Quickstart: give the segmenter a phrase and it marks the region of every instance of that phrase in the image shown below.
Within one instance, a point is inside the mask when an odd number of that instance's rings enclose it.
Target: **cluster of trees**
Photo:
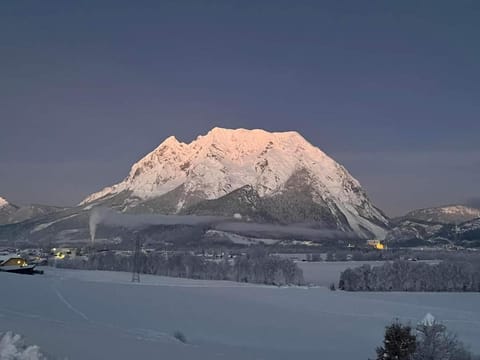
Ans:
[[[265,250],[259,248],[248,252],[246,256],[241,256],[235,259],[232,270],[233,270],[234,281],[281,285],[286,284],[295,284],[300,285],[304,283],[303,274],[302,270],[291,260],[269,255]]]
[[[157,252],[140,254],[140,273],[177,277],[212,280],[227,280],[243,282],[260,283],[274,285],[302,285],[304,282],[302,270],[291,260],[269,255],[265,250],[254,248],[245,255],[239,256],[231,262],[227,260],[213,261],[187,253],[168,254]],[[57,267],[94,270],[129,271],[133,270],[133,255],[118,254],[112,251],[91,254],[85,258],[78,258],[66,259],[56,262]]]
[[[343,249],[327,252],[326,257],[326,261],[345,261],[349,260],[356,261],[390,261],[402,259],[414,258],[420,260],[456,260],[461,261],[465,260],[472,261],[480,261],[480,255],[478,252],[466,251],[433,250],[391,249],[387,251],[380,251],[372,249],[356,249],[348,250]]]
[[[437,264],[429,264],[420,262],[404,261],[400,261],[388,262],[380,266],[376,266],[364,265],[360,267],[345,270],[340,276],[339,289],[350,291],[437,291],[460,292],[480,292],[480,263],[470,262],[444,261]]]
[[[436,320],[428,314],[426,319],[416,327],[415,332],[410,325],[404,325],[397,321],[386,327],[385,336],[383,341],[383,345],[376,349],[377,356],[377,360],[478,360],[480,357],[474,355],[466,349],[462,342],[458,340],[457,336],[447,330],[446,326]]]

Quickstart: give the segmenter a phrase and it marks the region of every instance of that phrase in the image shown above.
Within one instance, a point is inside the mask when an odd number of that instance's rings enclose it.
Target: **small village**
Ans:
[[[107,254],[120,258],[127,258],[135,256],[135,250],[110,248],[104,245],[75,247],[68,244],[60,244],[55,247],[45,249],[32,247],[21,249],[10,247],[0,248],[0,271],[28,274],[42,274],[44,270],[39,270],[35,268],[48,266],[55,267],[64,267],[68,261],[87,262],[92,255]],[[290,247],[279,252],[277,247],[266,251],[271,255],[296,262],[330,262],[384,259],[388,260],[398,259],[403,260],[416,261],[420,258],[407,254],[412,251],[419,252],[430,252],[475,251],[476,249],[466,249],[456,246],[446,246],[435,248],[410,248],[405,255],[391,256],[386,242],[375,239],[369,239],[361,246],[348,243],[344,249],[336,249],[328,251],[323,251],[315,248],[317,244],[311,241],[296,242],[297,249]],[[234,248],[224,247],[206,247],[193,249],[158,248],[145,246],[141,246],[138,251],[145,255],[154,255],[167,259],[179,255],[187,255],[196,257],[208,262],[228,262],[233,263],[237,257],[246,256],[248,251],[251,246]],[[394,249],[395,252],[402,249]]]

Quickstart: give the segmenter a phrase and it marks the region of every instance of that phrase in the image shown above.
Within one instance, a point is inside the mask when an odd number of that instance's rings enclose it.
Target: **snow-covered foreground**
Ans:
[[[142,276],[140,284],[132,284],[128,273],[64,270],[47,268],[44,276],[28,276],[0,273],[1,296],[0,305],[0,332],[11,331],[24,335],[26,343],[38,345],[46,355],[53,358],[84,359],[137,359],[144,358],[167,359],[293,359],[303,357],[314,359],[366,359],[374,356],[374,348],[381,343],[385,325],[395,317],[415,323],[430,312],[456,332],[475,352],[480,353],[480,310],[478,306],[480,294],[422,293],[358,293],[332,292],[324,288],[281,288],[213,281],[199,281],[150,276]],[[183,344],[171,335],[177,330],[185,334],[189,343]]]

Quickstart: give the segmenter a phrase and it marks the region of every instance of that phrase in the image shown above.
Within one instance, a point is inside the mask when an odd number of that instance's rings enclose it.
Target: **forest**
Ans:
[[[443,261],[437,264],[430,264],[425,262],[397,260],[392,262],[387,262],[379,266],[364,265],[359,267],[348,269],[341,273],[338,289],[349,291],[412,291],[435,292],[480,292],[480,263],[467,261],[455,261],[449,260]]]

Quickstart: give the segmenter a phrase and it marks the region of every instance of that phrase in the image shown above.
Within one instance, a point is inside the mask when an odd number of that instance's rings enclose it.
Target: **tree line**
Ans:
[[[389,261],[413,258],[419,260],[443,260],[462,261],[466,260],[471,261],[480,261],[480,255],[478,252],[468,251],[431,250],[427,249],[422,250],[406,249],[390,249],[387,251],[380,251],[372,249],[360,249],[346,250],[342,249],[340,250],[330,251],[326,253],[326,261]],[[314,260],[315,253],[306,260],[311,261],[322,261],[316,256],[315,258],[319,260]]]
[[[350,268],[341,273],[339,284],[339,289],[350,291],[409,291],[448,292],[480,292],[480,263],[476,262],[444,261],[437,264],[431,264],[420,262],[405,261],[397,260],[399,261],[388,262],[380,266],[375,266],[365,265],[355,268]]]
[[[212,280],[223,280],[274,285],[304,285],[303,272],[292,260],[270,255],[262,248],[253,248],[244,255],[239,256],[231,261],[226,260],[216,261],[210,261],[198,256],[193,255],[187,252],[171,254],[156,252],[139,254],[140,273],[185,278]],[[119,254],[112,251],[98,253],[90,254],[86,257],[66,259],[55,262],[56,267],[94,270],[133,271],[133,254]]]

